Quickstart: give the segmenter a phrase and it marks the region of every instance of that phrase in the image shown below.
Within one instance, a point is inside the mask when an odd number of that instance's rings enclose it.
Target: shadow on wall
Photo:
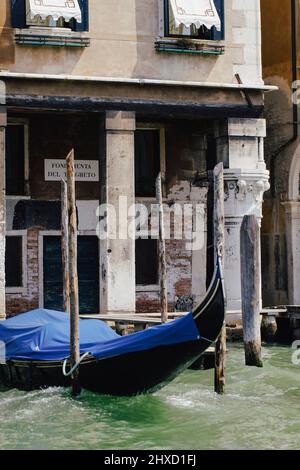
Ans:
[[[136,22],[136,45],[137,49],[136,54],[136,65],[132,72],[133,78],[151,78],[181,80],[202,80],[202,77],[209,77],[218,59],[218,56],[206,56],[178,53],[157,52],[155,49],[155,41],[160,35],[160,24],[163,24],[163,17],[161,22],[161,15],[163,15],[163,4],[164,0],[135,0],[135,4],[131,5],[135,8]]]
[[[292,92],[291,87],[288,81],[278,76],[274,76],[265,78],[265,83],[277,86],[278,90],[265,95],[265,116],[267,123],[267,137],[265,140],[265,159],[267,164],[267,168],[271,171],[272,182],[275,186],[274,189],[276,193],[288,193],[288,186],[291,163],[296,144],[290,145],[274,159],[272,165],[270,161],[271,155],[275,155],[279,148],[293,137],[293,121],[292,98]]]

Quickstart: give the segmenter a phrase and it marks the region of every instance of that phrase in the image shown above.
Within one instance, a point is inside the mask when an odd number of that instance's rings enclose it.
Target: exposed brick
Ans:
[[[39,277],[38,254],[38,246],[39,228],[32,228],[28,230],[27,237],[27,283],[25,287],[25,292],[21,294],[16,294],[12,293],[6,294],[6,308],[7,318],[39,307]]]

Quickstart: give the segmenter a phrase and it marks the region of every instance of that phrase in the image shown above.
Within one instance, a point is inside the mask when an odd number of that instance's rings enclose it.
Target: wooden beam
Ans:
[[[249,95],[249,90],[246,89],[242,89],[241,92],[242,95],[245,99],[247,103],[249,108],[252,108],[253,106],[253,105],[250,94]],[[235,75],[235,79],[236,78],[238,83],[242,85],[243,83],[239,74],[237,72]]]
[[[156,181],[156,196],[157,202],[159,209],[159,267],[160,289],[160,296],[161,318],[162,323],[166,323],[168,320],[168,310],[167,287],[167,278],[166,255],[165,239],[164,224],[163,203],[162,184],[162,177],[160,172]]]
[[[69,266],[69,245],[68,206],[67,184],[63,179],[61,182],[61,243],[62,259],[63,281],[63,303],[64,311],[70,313],[70,289]]]
[[[261,367],[263,366],[261,355],[261,328],[260,319],[261,277],[260,246],[260,230],[256,215],[248,215],[243,218],[240,235],[241,251],[241,278],[242,300],[243,324],[245,355],[246,365]]]
[[[219,163],[214,169],[214,236],[215,258],[215,265],[217,262],[218,257],[221,262],[224,272],[224,257],[225,235],[224,195],[224,174],[223,163]],[[225,374],[226,352],[226,325],[225,321],[215,346],[215,392],[219,394],[225,394]]]
[[[79,362],[80,356],[79,329],[79,304],[78,283],[77,260],[77,220],[76,207],[75,184],[74,151],[73,149],[67,157],[67,183],[68,205],[68,216],[69,224],[68,228],[69,232],[69,247],[68,251],[69,259],[70,291],[70,329],[71,363],[71,367],[73,367]],[[81,391],[79,380],[79,368],[77,368],[72,376],[72,392],[73,396],[78,396]]]
[[[219,118],[238,117],[257,118],[262,117],[264,109],[263,104],[254,104],[251,108],[245,103],[221,103],[217,101],[214,103],[204,103],[200,98],[198,102],[161,101],[159,98],[154,103],[150,100],[123,98],[124,99],[95,97],[61,96],[45,96],[24,94],[22,95],[7,95],[7,108],[12,111],[27,111],[29,110],[39,112],[56,112],[58,111],[76,113],[95,113],[104,112],[108,109],[113,110],[134,111],[142,115],[151,116],[159,118],[165,117],[170,118],[180,117],[184,119],[206,118]],[[257,94],[254,90],[254,100],[256,101]]]

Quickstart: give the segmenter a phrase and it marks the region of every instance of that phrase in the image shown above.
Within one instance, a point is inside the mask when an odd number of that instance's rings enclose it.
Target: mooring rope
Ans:
[[[83,354],[77,363],[71,368],[69,372],[66,371],[66,367],[69,360],[70,359],[66,359],[63,364],[62,368],[63,374],[66,377],[68,377],[72,375],[79,366],[84,359],[91,354],[89,352],[85,352],[87,353]]]

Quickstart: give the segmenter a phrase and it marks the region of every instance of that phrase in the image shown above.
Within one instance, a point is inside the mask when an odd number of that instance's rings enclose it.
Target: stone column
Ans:
[[[289,303],[292,305],[300,305],[300,202],[295,201],[291,201],[283,204],[285,208],[286,220],[287,257],[288,279],[288,287]]]
[[[262,216],[263,193],[270,188],[269,181],[269,173],[264,162],[263,145],[263,140],[266,135],[266,124],[264,119],[238,119],[232,118],[221,124],[217,132],[217,150],[218,160],[224,162],[225,168],[225,222],[226,228],[225,267],[225,277],[227,296],[228,310],[241,312],[241,283],[240,260],[240,229],[244,215],[256,215],[260,225]]]
[[[5,244],[6,222],[6,213],[5,206],[6,202],[5,191],[5,182],[6,178],[5,167],[5,129],[7,121],[6,109],[0,106],[0,320],[5,319],[6,315],[5,288]]]
[[[134,166],[134,150],[135,112],[107,111],[105,116],[104,129],[105,140],[104,151],[105,155],[103,176],[104,192],[102,201],[115,209],[116,217],[110,211],[107,218],[107,231],[110,235],[107,240],[102,240],[100,244],[100,260],[101,266],[100,295],[101,313],[118,312],[130,313],[135,311],[135,240],[128,236],[127,224],[131,222],[127,215],[127,210],[134,201],[135,189]]]

